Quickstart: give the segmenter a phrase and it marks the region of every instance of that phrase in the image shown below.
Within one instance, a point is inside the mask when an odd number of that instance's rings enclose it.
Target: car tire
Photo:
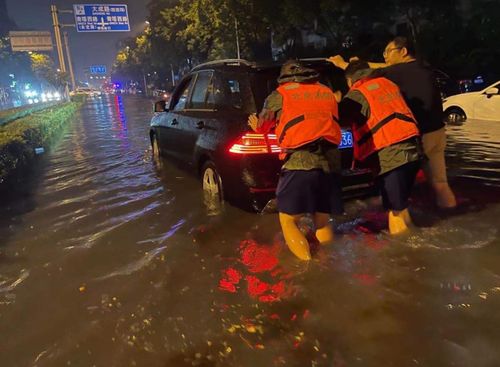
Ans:
[[[464,123],[467,117],[466,116],[465,112],[461,109],[457,107],[453,107],[448,109],[445,111],[445,121],[447,124],[456,125],[460,125]]]
[[[203,166],[201,170],[201,175],[203,194],[204,202],[210,215],[215,215],[220,213],[223,207],[224,203],[224,196],[222,179],[221,178],[214,163],[208,160]]]
[[[153,163],[159,167],[161,167],[162,163],[162,159],[157,137],[154,133],[151,137],[152,155],[152,157]]]

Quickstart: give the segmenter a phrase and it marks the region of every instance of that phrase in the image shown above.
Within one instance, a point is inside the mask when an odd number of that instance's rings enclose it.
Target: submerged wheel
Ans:
[[[218,214],[223,206],[223,187],[222,180],[214,164],[211,161],[204,163],[201,173],[204,202],[209,212],[213,214]]]
[[[464,111],[462,109],[454,107],[447,110],[446,109],[445,116],[445,122],[448,124],[462,124],[466,119],[466,115]]]

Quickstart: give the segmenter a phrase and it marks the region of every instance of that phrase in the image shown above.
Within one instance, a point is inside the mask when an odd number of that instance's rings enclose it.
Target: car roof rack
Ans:
[[[194,67],[191,71],[195,71],[208,66],[229,65],[239,66],[242,65],[250,67],[254,67],[255,63],[249,61],[244,59],[224,59],[222,60],[217,60],[203,63]]]

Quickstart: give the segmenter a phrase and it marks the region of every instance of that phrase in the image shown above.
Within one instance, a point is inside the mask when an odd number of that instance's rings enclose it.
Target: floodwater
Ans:
[[[412,207],[417,228],[407,235],[391,238],[384,229],[383,215],[376,199],[359,199],[347,202],[347,215],[336,219],[336,244],[318,249],[310,263],[303,263],[293,258],[283,244],[275,214],[257,215],[227,205],[222,215],[208,216],[203,205],[198,180],[166,164],[159,172],[151,162],[148,132],[151,103],[135,97],[110,96],[89,101],[65,131],[53,149],[40,157],[23,184],[3,195],[0,211],[0,365],[9,366],[424,366],[500,366],[500,227],[500,122],[472,122],[449,128],[449,180],[466,210],[449,218],[434,212],[424,186],[417,187]]]

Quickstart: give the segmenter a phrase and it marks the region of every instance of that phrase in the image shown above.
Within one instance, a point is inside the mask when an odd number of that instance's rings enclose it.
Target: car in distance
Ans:
[[[447,97],[443,100],[444,118],[447,123],[462,123],[468,119],[487,120],[500,120],[500,81],[497,82],[480,91],[460,94]]]
[[[86,87],[79,87],[81,88],[77,88],[74,92],[73,95],[86,95],[92,97],[99,96],[101,95],[101,91],[94,89]]]
[[[153,158],[157,163],[164,157],[201,177],[205,200],[209,206],[217,205],[224,200],[259,211],[274,195],[282,162],[277,158],[280,151],[275,134],[259,134],[251,131],[247,124],[248,115],[261,110],[265,99],[276,87],[281,64],[261,65],[242,60],[231,59],[211,62],[197,66],[183,78],[174,91],[169,102],[159,101],[155,104],[155,112],[150,125],[150,136]],[[343,171],[342,179],[345,192],[372,186],[369,172],[365,170],[352,170],[352,132],[343,129],[342,142],[340,146]],[[322,83],[338,91],[344,81],[342,72],[324,59],[304,59],[302,63],[317,70],[320,74]]]

